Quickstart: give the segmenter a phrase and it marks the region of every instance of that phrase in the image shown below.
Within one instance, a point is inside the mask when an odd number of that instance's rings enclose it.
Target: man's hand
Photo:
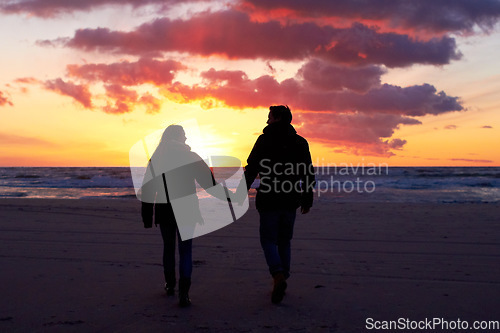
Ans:
[[[152,228],[152,224],[153,224],[152,218],[143,218],[144,229],[145,228]]]
[[[231,202],[236,203],[240,206],[242,206],[246,198],[246,197],[247,192],[246,185],[243,181],[238,187],[235,192],[228,190],[230,196]]]
[[[301,212],[302,214],[306,214],[310,211],[310,207],[301,207]]]

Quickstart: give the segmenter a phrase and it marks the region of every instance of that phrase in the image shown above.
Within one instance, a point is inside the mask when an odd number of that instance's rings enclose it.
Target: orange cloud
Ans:
[[[119,85],[114,84],[105,86],[107,103],[102,109],[104,112],[114,114],[121,114],[131,112],[135,107],[140,106],[146,107],[146,112],[152,114],[159,112],[161,105],[160,101],[149,93],[141,96],[134,90],[124,88]]]
[[[7,145],[38,146],[43,146],[52,147],[57,146],[57,144],[46,140],[34,137],[24,136],[4,133],[0,133],[0,140],[3,145]]]
[[[455,158],[454,158],[449,160],[452,161],[465,162],[478,163],[493,163],[493,161],[492,160],[474,159]]]

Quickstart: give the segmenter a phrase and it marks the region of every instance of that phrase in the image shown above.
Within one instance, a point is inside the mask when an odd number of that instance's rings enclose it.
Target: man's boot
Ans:
[[[191,283],[191,279],[189,278],[180,278],[179,281],[179,306],[182,307],[186,307],[190,305],[191,301],[189,297],[189,291]]]
[[[272,293],[272,303],[277,304],[281,302],[285,294],[285,289],[286,291],[287,285],[286,280],[284,274],[281,272],[274,274],[273,277],[274,285]]]

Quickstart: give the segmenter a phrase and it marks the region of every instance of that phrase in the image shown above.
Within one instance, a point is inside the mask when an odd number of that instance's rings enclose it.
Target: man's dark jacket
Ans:
[[[313,202],[313,190],[315,179],[308,143],[304,138],[298,135],[291,124],[280,122],[275,122],[265,127],[262,134],[257,140],[247,160],[248,164],[245,168],[245,178],[248,190],[259,173],[260,179],[260,185],[257,190],[256,201],[257,210],[295,209],[299,207],[310,208]]]

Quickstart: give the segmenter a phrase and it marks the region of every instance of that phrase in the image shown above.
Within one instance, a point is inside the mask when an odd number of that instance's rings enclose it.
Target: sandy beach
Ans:
[[[415,321],[437,318],[453,321],[459,320],[468,322],[500,320],[500,204],[411,204],[318,202],[309,215],[298,216],[292,246],[292,274],[283,304],[273,305],[270,301],[271,282],[258,239],[258,214],[253,206],[241,219],[227,227],[194,240],[194,261],[193,284],[190,294],[194,305],[186,309],[178,308],[176,297],[167,297],[164,292],[161,262],[162,244],[159,228],[144,229],[140,219],[140,202],[135,200],[87,200],[1,199],[0,204],[0,260],[2,293],[0,302],[0,332],[126,332],[149,331],[182,332],[357,332],[367,330],[367,320],[388,321],[403,318]]]

